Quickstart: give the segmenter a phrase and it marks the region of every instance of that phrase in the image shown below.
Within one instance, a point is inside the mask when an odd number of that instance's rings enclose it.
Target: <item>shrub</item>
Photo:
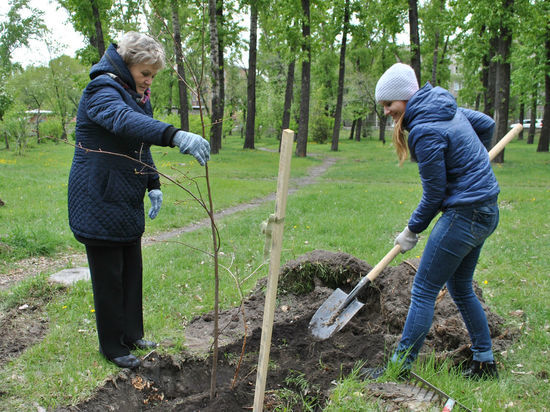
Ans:
[[[63,134],[63,130],[60,122],[58,118],[51,118],[46,120],[39,123],[39,130],[41,138],[52,138],[57,141],[61,138]]]

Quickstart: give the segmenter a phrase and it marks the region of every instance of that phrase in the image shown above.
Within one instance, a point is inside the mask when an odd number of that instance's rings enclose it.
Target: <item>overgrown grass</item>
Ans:
[[[475,277],[483,288],[488,305],[511,325],[521,328],[522,335],[509,351],[497,354],[502,378],[497,382],[467,382],[446,368],[436,368],[429,363],[415,365],[420,373],[473,409],[491,410],[548,410],[549,388],[548,384],[550,333],[549,286],[550,260],[548,256],[550,225],[548,207],[550,199],[549,153],[535,153],[536,146],[516,141],[507,146],[504,165],[493,165],[503,191],[500,196],[501,222],[496,232],[487,242]],[[282,258],[284,262],[315,249],[344,251],[374,264],[391,249],[395,235],[402,230],[422,194],[416,166],[408,161],[399,169],[391,145],[369,140],[358,142],[341,139],[339,152],[330,152],[330,145],[308,144],[309,157],[292,159],[292,177],[304,176],[309,168],[319,164],[325,156],[336,157],[337,163],[314,184],[302,188],[288,198]],[[81,282],[59,295],[55,295],[47,306],[51,329],[44,340],[1,369],[0,410],[30,410],[34,403],[50,408],[78,402],[117,369],[101,357],[97,351],[92,292],[89,284]],[[66,145],[45,144],[27,150],[22,157],[0,151],[0,196],[7,204],[0,209],[0,251],[3,262],[0,269],[5,274],[17,259],[29,256],[83,250],[69,232],[66,213],[66,185],[73,149]],[[184,327],[193,316],[209,311],[213,305],[213,276],[210,256],[200,251],[211,251],[210,228],[203,228],[168,242],[158,242],[144,248],[144,311],[147,337],[164,343],[160,351],[177,355],[184,345]],[[235,306],[240,298],[234,275],[245,294],[267,273],[267,266],[262,267],[264,239],[259,224],[273,212],[274,203],[270,202],[218,220],[221,238],[221,264],[230,270],[220,270],[222,307]],[[261,150],[243,151],[241,138],[225,139],[221,152],[209,164],[216,210],[258,198],[275,191],[279,153]],[[206,217],[181,190],[170,184],[164,184],[164,205],[157,219],[147,222],[147,235],[185,225]],[[364,389],[365,384],[353,374],[336,387],[328,411],[380,410],[375,400],[369,399]],[[155,148],[154,157],[160,170],[171,175],[178,174],[172,167],[195,176],[202,171],[191,158],[181,156],[175,149]],[[24,303],[37,280],[26,280],[20,285],[0,294],[0,308]],[[429,228],[418,246],[407,254],[398,256],[392,264],[421,253]],[[255,146],[277,150],[278,142],[274,139],[262,139]]]

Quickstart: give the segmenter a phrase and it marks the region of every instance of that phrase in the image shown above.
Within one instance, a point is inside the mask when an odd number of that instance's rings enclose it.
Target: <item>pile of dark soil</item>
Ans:
[[[292,397],[305,399],[318,410],[322,409],[336,381],[351,372],[358,361],[365,361],[367,366],[381,365],[398,340],[407,314],[410,298],[410,290],[418,261],[407,261],[398,266],[386,268],[373,284],[363,289],[357,297],[366,304],[343,329],[327,340],[315,341],[308,332],[310,318],[337,286],[348,293],[359,279],[370,271],[371,265],[350,255],[317,250],[288,263],[282,268],[270,352],[270,366],[267,378],[264,410],[271,410],[284,404],[291,410],[300,410],[300,404],[292,405]],[[213,318],[211,313],[194,319],[186,328],[188,351],[176,358],[153,353],[144,360],[142,366],[134,371],[124,370],[104,384],[91,398],[75,406],[57,409],[63,411],[232,411],[252,409],[264,305],[263,282],[245,301],[242,308],[235,308],[221,313],[219,323],[221,328],[217,396],[210,401],[210,382],[211,360],[208,355],[212,340]],[[437,358],[450,358],[458,364],[470,356],[468,335],[455,305],[447,294],[437,303],[433,325],[423,349],[423,353],[435,353]],[[512,343],[514,335],[503,328],[503,321],[484,304],[496,352],[503,350]],[[476,292],[481,299],[481,291],[476,285]]]

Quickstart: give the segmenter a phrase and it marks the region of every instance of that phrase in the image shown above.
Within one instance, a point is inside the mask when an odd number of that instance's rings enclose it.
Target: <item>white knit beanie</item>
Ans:
[[[415,93],[419,88],[414,70],[408,65],[401,63],[396,63],[387,70],[381,77],[376,85],[375,94],[376,102],[401,100],[408,101]]]

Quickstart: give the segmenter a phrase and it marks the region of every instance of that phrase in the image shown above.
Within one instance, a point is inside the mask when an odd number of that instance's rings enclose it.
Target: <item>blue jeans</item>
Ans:
[[[472,282],[474,272],[484,241],[497,227],[499,219],[498,203],[494,200],[484,203],[454,207],[445,210],[434,227],[429,237],[413,282],[410,307],[400,342],[391,361],[404,361],[403,367],[408,368],[417,357],[432,323],[436,298],[445,284],[460,312],[467,328],[471,341],[474,360],[482,362],[493,361],[492,344],[487,319],[482,307],[473,289]]]

